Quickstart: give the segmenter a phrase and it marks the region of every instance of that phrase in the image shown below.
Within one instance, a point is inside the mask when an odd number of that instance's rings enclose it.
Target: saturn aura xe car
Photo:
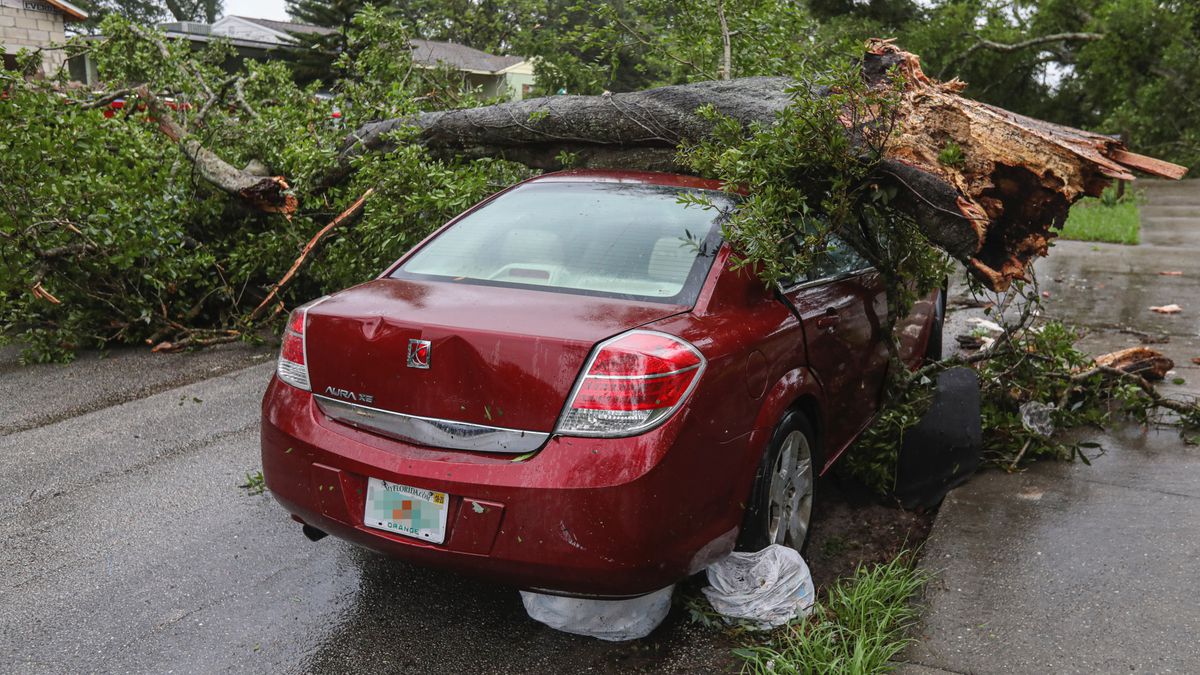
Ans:
[[[778,289],[769,289],[747,269],[735,269],[733,254],[721,235],[720,214],[736,206],[712,181],[670,174],[574,171],[536,177],[487,199],[438,230],[374,280],[311,302],[291,313],[277,368],[263,399],[261,437],[264,476],[271,492],[313,539],[329,534],[407,561],[468,573],[543,593],[615,598],[641,595],[678,581],[739,547],[754,550],[774,542],[800,549],[808,534],[815,476],[827,469],[873,418],[890,361],[880,332],[886,315],[884,290],[875,272],[846,246],[833,249],[822,264]],[[913,367],[940,341],[942,297],[939,293],[921,301],[897,329],[903,357]],[[719,209],[684,205],[680,193],[705,193]]]

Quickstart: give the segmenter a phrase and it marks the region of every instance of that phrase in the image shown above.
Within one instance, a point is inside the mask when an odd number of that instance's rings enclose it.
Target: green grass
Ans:
[[[266,490],[265,480],[261,470],[246,473],[246,482],[237,486],[246,489],[249,494],[254,495],[258,495],[263,494]]]
[[[1062,239],[1127,244],[1137,244],[1139,240],[1140,223],[1136,201],[1131,199],[1124,200],[1108,206],[1098,198],[1085,198],[1071,207],[1067,221],[1060,235]]]
[[[859,567],[853,576],[840,581],[829,590],[824,601],[818,604],[809,620],[796,622],[774,633],[768,643],[737,648],[734,653],[743,660],[743,672],[759,674],[819,674],[832,673],[863,674],[889,672],[891,662],[912,640],[907,633],[918,617],[919,610],[912,602],[913,597],[928,582],[928,574],[913,567],[913,554],[905,552],[889,563]]]

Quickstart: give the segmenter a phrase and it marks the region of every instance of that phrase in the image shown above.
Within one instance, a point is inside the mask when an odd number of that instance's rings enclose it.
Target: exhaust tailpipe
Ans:
[[[302,527],[302,531],[305,537],[311,541],[316,542],[328,536],[326,532],[305,523]]]

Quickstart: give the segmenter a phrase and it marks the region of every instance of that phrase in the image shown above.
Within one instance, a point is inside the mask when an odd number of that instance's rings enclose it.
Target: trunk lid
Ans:
[[[334,295],[310,310],[305,334],[309,373],[314,394],[402,414],[534,432],[551,432],[592,345],[610,336],[687,310],[679,305],[556,292],[439,281],[380,279]],[[425,368],[409,366],[410,341],[429,341]]]

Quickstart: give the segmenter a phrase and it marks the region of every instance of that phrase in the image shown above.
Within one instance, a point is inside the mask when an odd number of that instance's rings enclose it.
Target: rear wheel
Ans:
[[[787,413],[776,428],[757,473],[750,502],[747,507],[739,541],[739,550],[757,551],[771,544],[781,544],[800,551],[806,542],[812,516],[817,457],[815,438],[810,424],[802,412],[792,410]]]

